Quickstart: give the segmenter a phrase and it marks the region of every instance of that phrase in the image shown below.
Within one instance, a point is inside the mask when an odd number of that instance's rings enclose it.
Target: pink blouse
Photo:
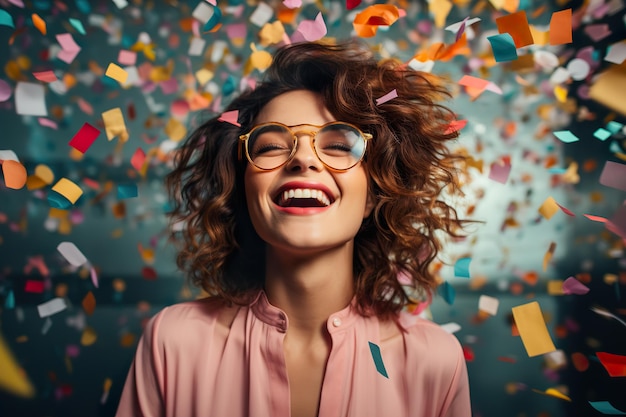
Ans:
[[[206,299],[181,303],[165,308],[150,320],[138,345],[137,352],[127,378],[116,416],[225,417],[290,417],[290,394],[283,348],[283,340],[288,327],[288,319],[284,312],[269,303],[264,292],[260,292],[255,301],[246,307],[227,308],[220,300]],[[327,322],[332,344],[325,371],[319,409],[319,417],[411,416],[416,417],[471,417],[468,379],[465,361],[457,339],[432,322],[402,312],[399,318],[400,335],[381,342],[379,320],[375,317],[363,317],[350,306],[330,316]],[[387,377],[378,372],[369,341],[378,346]]]

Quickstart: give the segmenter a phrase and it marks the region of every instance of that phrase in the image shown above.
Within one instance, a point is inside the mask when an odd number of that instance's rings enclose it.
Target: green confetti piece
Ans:
[[[470,278],[469,265],[470,267],[471,258],[467,257],[468,258],[461,258],[456,261],[454,268],[454,273],[456,277]]]
[[[602,141],[606,140],[608,138],[612,135],[611,132],[603,128],[599,128],[594,132],[593,136]]]
[[[554,136],[561,141],[565,143],[572,143],[581,140],[570,131],[569,130],[565,130],[563,131],[557,131],[553,132]]]
[[[516,60],[518,58],[517,51],[514,41],[512,37],[508,32],[488,37],[487,38],[491,45],[496,62],[500,62]]]
[[[10,28],[15,28],[13,19],[11,15],[7,12],[4,10],[0,9],[0,25],[7,26],[12,27]]]
[[[373,359],[377,370],[380,374],[387,378],[389,378],[382,359],[381,352],[379,346],[371,342],[368,342]]]
[[[81,34],[86,36],[86,32],[82,23],[80,20],[72,18],[70,18],[69,20],[70,24]]]

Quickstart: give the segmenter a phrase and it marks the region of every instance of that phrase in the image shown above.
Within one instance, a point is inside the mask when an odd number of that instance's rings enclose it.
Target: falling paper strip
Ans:
[[[379,346],[371,342],[368,341],[370,349],[375,365],[377,371],[382,375],[387,378],[389,378],[382,359],[381,352]]]
[[[35,389],[28,377],[13,355],[1,334],[0,337],[0,369],[3,369],[0,373],[0,389],[14,395],[24,398],[32,398],[35,394]]]
[[[533,302],[518,306],[512,308],[513,317],[523,343],[529,357],[540,355],[556,350],[547,328],[538,302]]]
[[[44,116],[48,116],[45,100],[45,87],[42,85],[25,82],[18,82],[15,91],[15,98],[16,112],[21,115]]]
[[[68,144],[82,153],[86,152],[100,134],[100,130],[89,124],[90,123],[85,122],[81,128],[74,136]]]
[[[57,249],[70,264],[76,267],[82,266],[87,263],[87,259],[74,243],[70,242],[61,242],[57,247]]]
[[[499,303],[498,299],[490,296],[484,295],[479,296],[479,310],[487,313],[493,316],[497,314]]]
[[[65,300],[58,297],[44,303],[38,305],[37,308],[40,318],[48,317],[62,311],[66,309],[67,307]]]

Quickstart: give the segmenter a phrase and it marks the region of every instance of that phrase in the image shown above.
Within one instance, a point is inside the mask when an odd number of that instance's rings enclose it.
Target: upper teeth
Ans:
[[[330,205],[330,200],[323,191],[315,189],[291,189],[283,191],[282,200],[283,202],[289,199],[298,198],[315,198],[326,206]]]

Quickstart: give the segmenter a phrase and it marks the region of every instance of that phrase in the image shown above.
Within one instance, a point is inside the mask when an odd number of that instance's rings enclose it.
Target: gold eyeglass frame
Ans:
[[[317,158],[327,169],[338,172],[344,172],[349,170],[362,161],[366,153],[368,141],[372,139],[373,135],[364,132],[356,126],[350,123],[338,121],[333,121],[323,125],[305,124],[301,124],[289,126],[279,122],[269,122],[263,123],[253,126],[249,132],[239,136],[238,153],[238,159],[242,160],[243,149],[245,149],[246,158],[255,167],[263,171],[272,171],[280,168],[290,162],[295,155],[298,147],[298,135],[304,134],[309,136],[311,146]],[[318,132],[324,128],[335,124],[340,125],[345,125],[354,129],[359,133],[364,140],[364,147],[362,155],[354,164],[347,168],[339,169],[330,166],[322,160],[317,152],[315,145],[315,139]],[[248,146],[250,136],[255,130],[270,125],[277,125],[286,128],[292,135],[294,141],[294,145],[290,154],[284,162],[273,168],[262,168],[255,164],[250,156]],[[318,130],[299,130],[295,131],[291,129],[299,126],[308,126],[316,128]]]

